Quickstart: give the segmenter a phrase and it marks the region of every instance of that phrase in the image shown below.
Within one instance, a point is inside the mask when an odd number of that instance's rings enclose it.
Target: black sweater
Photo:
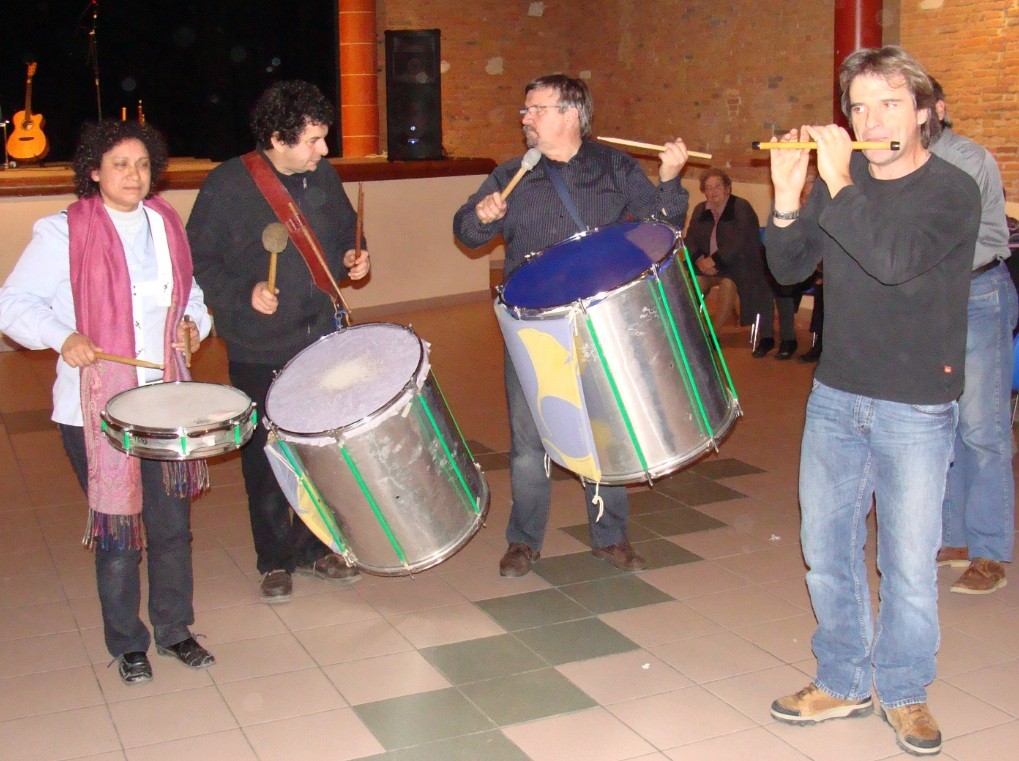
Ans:
[[[269,255],[262,245],[262,233],[268,224],[280,221],[257,188],[240,158],[234,158],[210,172],[198,195],[187,225],[195,268],[195,277],[204,291],[206,302],[212,309],[218,334],[225,340],[230,361],[280,366],[314,341],[334,330],[334,308],[329,297],[315,286],[307,266],[291,240],[278,258],[276,284],[279,290],[279,307],[274,315],[263,315],[251,307],[251,295],[255,283],[268,279]],[[278,176],[301,209],[320,242],[334,277],[339,283],[348,273],[342,262],[345,252],[355,247],[356,216],[333,166],[323,159],[313,172]]]
[[[657,187],[649,179],[635,159],[611,147],[585,140],[576,155],[567,163],[555,162],[583,222],[592,229],[624,220],[628,217],[643,220],[654,217],[680,228],[685,218],[689,196],[678,177]],[[546,172],[543,160],[523,178],[509,197],[506,217],[485,226],[476,218],[475,207],[483,198],[506,187],[521,164],[521,158],[515,158],[497,167],[481,186],[455,214],[453,228],[454,236],[467,247],[478,248],[501,234],[506,244],[505,272],[507,276],[530,253],[538,252],[579,232]]]
[[[853,185],[844,188],[833,201],[824,182],[818,179],[799,219],[783,229],[770,222],[765,236],[768,265],[779,283],[795,284],[809,276],[822,259],[824,270],[824,350],[815,378],[824,384],[849,393],[901,403],[923,405],[946,403],[959,397],[963,388],[970,274],[981,211],[979,188],[970,176],[935,156],[904,178],[880,181],[871,177],[865,156],[855,153],[850,166]]]

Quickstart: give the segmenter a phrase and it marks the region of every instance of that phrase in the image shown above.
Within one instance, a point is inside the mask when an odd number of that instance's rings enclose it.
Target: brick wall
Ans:
[[[586,78],[595,98],[595,133],[658,143],[680,134],[692,149],[706,151],[737,180],[767,182],[766,156],[750,150],[749,143],[796,125],[832,121],[833,0],[805,0],[780,6],[756,1],[592,0],[545,3],[522,0],[378,0],[379,62],[384,61],[382,30],[408,28],[441,28],[444,145],[452,156],[486,156],[501,162],[524,151],[518,116],[524,84],[535,76],[560,70]],[[1019,0],[906,0],[899,19],[903,44],[938,74],[949,93],[958,131],[985,143],[1001,162],[1011,200],[1019,200],[1019,154],[1015,112],[1019,78]],[[685,174],[692,178],[702,165],[694,163]],[[651,157],[645,165],[651,171],[657,162]]]
[[[1019,202],[1019,0],[916,0],[902,5],[901,36],[903,46],[912,52],[942,83],[956,131],[983,144],[996,158],[1002,173],[1007,199],[1012,202]]]
[[[444,69],[442,77],[444,145],[453,156],[487,156],[501,162],[524,151],[518,116],[524,84],[534,77],[559,70],[586,77],[595,99],[594,132],[656,143],[681,135],[691,148],[712,153],[716,164],[730,168],[735,179],[766,181],[767,173],[762,157],[749,149],[750,142],[770,136],[771,127],[830,120],[830,84],[832,23],[830,0],[805,0],[794,10],[774,12],[757,2],[676,2],[672,0],[595,0],[541,4],[517,0],[378,0],[378,35],[385,29],[440,28]],[[652,171],[657,161],[652,156],[645,165]]]

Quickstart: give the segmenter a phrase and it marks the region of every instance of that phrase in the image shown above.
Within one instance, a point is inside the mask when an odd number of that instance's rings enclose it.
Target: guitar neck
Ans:
[[[32,114],[31,107],[32,85],[32,78],[28,77],[26,81],[26,92],[25,107],[24,109],[26,118],[30,119]]]

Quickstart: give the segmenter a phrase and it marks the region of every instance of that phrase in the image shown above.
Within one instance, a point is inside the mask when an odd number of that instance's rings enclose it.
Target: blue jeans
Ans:
[[[858,700],[870,695],[872,681],[883,706],[890,707],[926,702],[926,685],[935,679],[935,657],[939,644],[935,558],[940,542],[942,503],[958,413],[956,402],[919,406],[879,400],[837,390],[815,382],[808,401],[800,464],[801,540],[807,567],[807,583],[818,626],[811,643],[818,662],[816,685],[839,699]],[[880,602],[876,628],[873,624],[864,551],[872,499],[877,507]]]
[[[1017,319],[1017,296],[1006,265],[1001,264],[972,280],[968,305],[968,325],[964,391],[959,403],[959,424],[955,442],[955,461],[949,472],[943,510],[943,546],[968,547],[971,558],[984,558],[1011,563],[1014,544],[1014,482],[1012,470],[1012,450],[1010,398],[1013,366],[1012,331]]]
[[[193,586],[189,500],[166,495],[163,483],[162,462],[142,459],[141,464],[142,492],[142,515],[147,541],[145,552],[148,572],[148,611],[156,644],[168,648],[190,637],[189,626],[194,623]],[[151,640],[148,630],[139,615],[141,596],[140,565],[142,550],[104,550],[95,546],[95,568],[107,649],[114,658],[128,652],[147,651]],[[87,458],[82,426],[59,425],[63,445],[82,488],[87,491]]]
[[[504,377],[508,401],[511,438],[510,465],[512,501],[511,513],[506,532],[507,543],[522,543],[535,550],[540,550],[546,531],[550,506],[551,486],[544,467],[544,448],[508,352],[504,352]],[[592,503],[596,486],[587,482],[585,492],[592,546],[598,548],[616,544],[627,538],[628,502],[626,488],[622,486],[601,486],[597,491],[604,503],[604,513],[597,522],[598,507]]]

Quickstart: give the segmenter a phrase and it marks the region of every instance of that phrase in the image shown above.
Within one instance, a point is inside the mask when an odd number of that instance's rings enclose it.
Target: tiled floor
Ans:
[[[121,684],[103,644],[91,557],[78,543],[84,519],[83,500],[48,418],[54,356],[44,352],[0,353],[0,758],[13,759],[264,759],[585,759],[815,759],[828,761],[900,758],[891,730],[877,717],[804,728],[777,725],[767,714],[771,699],[804,686],[814,666],[808,642],[814,626],[798,546],[796,483],[799,437],[812,366],[750,359],[746,333],[732,328],[721,336],[745,414],[717,454],[657,484],[655,489],[633,488],[631,536],[652,562],[641,575],[622,574],[584,552],[587,533],[581,491],[569,475],[554,472],[551,526],[536,572],[521,579],[501,579],[497,573],[509,503],[500,337],[488,303],[396,316],[431,343],[433,371],[486,473],[492,494],[488,524],[457,556],[413,578],[367,577],[349,589],[298,576],[292,602],[272,607],[259,603],[254,558],[236,454],[213,463],[214,489],[193,507],[196,624],[219,663],[198,673],[153,654],[154,682],[129,688]],[[945,759],[1008,758],[1019,743],[1019,583],[983,598],[948,593],[954,570],[941,572],[942,649],[930,699],[945,734]],[[196,360],[197,379],[221,382],[226,378],[223,346],[211,340]]]

